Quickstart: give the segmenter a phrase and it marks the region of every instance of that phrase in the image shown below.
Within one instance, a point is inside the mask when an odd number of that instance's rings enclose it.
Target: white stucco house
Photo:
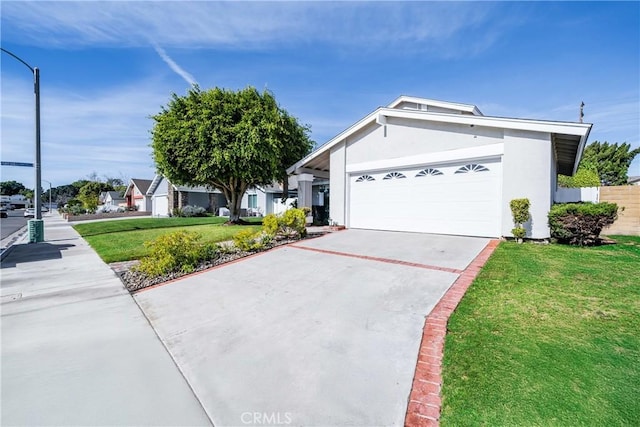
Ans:
[[[159,174],[154,177],[145,194],[151,199],[151,210],[153,216],[169,216],[175,208],[181,208],[188,205],[202,207],[212,213],[223,216],[227,216],[228,212],[225,208],[227,204],[226,197],[218,190],[214,190],[201,186],[195,187],[174,185],[165,177]],[[243,196],[241,203],[241,216],[262,216],[271,213],[278,213],[284,210],[295,200],[296,192],[296,181],[294,177],[290,180],[289,193],[289,198],[282,204],[282,187],[276,183],[267,187],[249,188]]]
[[[550,236],[546,215],[554,201],[558,173],[571,175],[575,172],[591,129],[592,124],[484,116],[476,106],[405,96],[401,96],[386,107],[380,107],[289,168],[288,173],[298,178],[298,206],[316,207],[328,188],[328,196],[323,202],[328,205],[332,222],[352,228],[491,237],[510,236],[513,225],[509,202],[516,198],[528,198],[531,203],[531,221],[526,225],[528,238],[545,239]]]

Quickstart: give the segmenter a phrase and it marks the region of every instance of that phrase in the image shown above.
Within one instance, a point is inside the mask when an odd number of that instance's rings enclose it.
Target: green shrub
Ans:
[[[523,239],[526,235],[526,230],[522,227],[516,227],[511,230],[512,235],[516,238],[519,239]]]
[[[277,234],[279,226],[278,223],[278,217],[274,214],[269,214],[263,218],[262,225],[262,230],[266,233],[272,235],[270,236],[274,236]]]
[[[303,209],[293,208],[284,212],[282,216],[278,218],[279,230],[279,234],[290,237],[303,237],[306,233],[306,216]]]
[[[203,207],[199,206],[186,205],[182,208],[174,208],[172,211],[172,217],[202,217],[207,216],[207,212]]]
[[[511,200],[510,205],[511,210],[513,217],[514,223],[517,225],[522,225],[530,219],[529,207],[530,209],[530,201],[526,198],[522,198],[520,199],[515,199]]]
[[[599,235],[603,228],[613,223],[617,218],[618,206],[614,203],[601,202],[596,204],[590,203],[573,203],[557,204],[552,207],[548,215],[548,222],[551,233],[551,237],[557,239],[559,242],[582,246],[597,244],[599,241]]]
[[[519,239],[523,239],[526,235],[526,231],[522,225],[530,219],[529,207],[530,209],[530,201],[526,198],[522,198],[520,199],[514,199],[510,201],[510,207],[512,214],[513,220],[515,227],[511,232],[515,238]]]
[[[150,276],[158,276],[172,272],[178,271],[187,273],[191,272],[203,261],[215,258],[217,254],[217,246],[200,242],[201,236],[196,233],[184,231],[179,231],[163,235],[150,242],[146,242],[144,245],[150,249],[150,254],[142,259],[136,270],[144,273]]]
[[[268,234],[261,231],[255,232],[251,229],[247,229],[241,231],[234,236],[233,240],[235,247],[242,251],[248,252],[252,251],[263,250],[266,246],[265,241],[262,236]]]

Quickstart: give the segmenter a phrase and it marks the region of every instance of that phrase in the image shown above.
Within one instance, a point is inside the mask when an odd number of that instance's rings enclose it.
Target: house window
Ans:
[[[248,196],[248,208],[252,208],[253,209],[257,208],[257,194],[251,194],[249,195]]]
[[[407,177],[403,174],[399,172],[391,172],[384,176],[383,180],[398,179],[406,178]]]
[[[436,169],[431,168],[427,168],[427,169],[422,170],[416,174],[416,177],[420,177],[433,176],[442,175],[444,174],[440,171]]]
[[[467,173],[472,172],[480,172],[489,171],[489,169],[482,165],[476,164],[468,164],[462,167],[461,167],[457,170],[456,170],[455,174]]]
[[[356,182],[362,182],[371,181],[375,181],[375,180],[372,176],[368,175],[362,175],[356,179]]]

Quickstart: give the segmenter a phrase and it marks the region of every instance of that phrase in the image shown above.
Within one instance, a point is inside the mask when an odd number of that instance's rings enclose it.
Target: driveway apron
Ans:
[[[425,317],[468,264],[488,244],[489,239],[359,230],[347,230],[283,247],[162,286],[137,293],[135,298],[166,345],[215,425],[280,424],[330,426],[386,426],[403,424],[420,344]]]

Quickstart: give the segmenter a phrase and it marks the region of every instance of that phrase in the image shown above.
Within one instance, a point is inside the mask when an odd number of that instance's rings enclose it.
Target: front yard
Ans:
[[[260,225],[250,226],[228,225],[223,224],[229,219],[224,217],[197,217],[195,218],[150,218],[106,221],[76,224],[74,228],[90,244],[103,260],[107,263],[139,259],[148,254],[148,249],[144,246],[144,242],[150,241],[164,234],[182,229],[202,234],[202,240],[206,242],[219,242],[229,240],[241,230],[250,229],[258,230]]]
[[[586,248],[552,245],[502,243],[469,289],[449,322],[444,351],[441,425],[483,425],[571,426],[578,425],[640,425],[640,277],[640,238],[612,236],[619,244]]]

